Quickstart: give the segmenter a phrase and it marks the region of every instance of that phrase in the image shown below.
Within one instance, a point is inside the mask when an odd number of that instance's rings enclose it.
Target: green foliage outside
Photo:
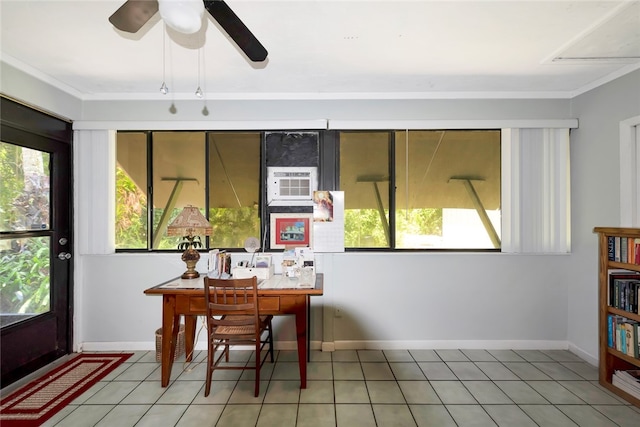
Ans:
[[[389,247],[378,210],[372,209],[347,209],[345,213],[345,247],[365,247],[382,248]],[[399,211],[396,216],[396,237],[398,241],[398,247],[402,246],[400,240],[407,235],[435,235],[440,236],[442,232],[442,209],[415,209],[408,211]],[[385,220],[388,221],[388,211],[385,209]]]
[[[147,247],[147,203],[145,194],[138,189],[132,179],[126,174],[122,168],[117,167],[116,172],[116,221],[115,225],[116,241],[116,248],[139,249],[143,249]]]
[[[22,192],[24,186],[21,166],[20,147],[0,142],[0,181],[0,229],[5,230],[11,229],[13,224],[18,220],[17,213],[12,207],[13,202]]]
[[[133,181],[119,166],[116,173],[116,248],[123,249],[147,249],[147,201],[144,193],[139,190]],[[260,237],[260,223],[257,207],[244,207],[242,208],[214,208],[209,210],[209,220],[213,228],[213,234],[210,238],[210,248],[243,248],[245,239],[251,236]],[[178,237],[163,236],[157,249],[178,249],[182,239]],[[163,213],[163,209],[153,209],[153,224],[159,223]],[[175,209],[170,218],[169,223],[178,215],[181,209]]]
[[[37,314],[49,311],[50,305],[50,279],[49,274],[50,268],[50,251],[48,238],[32,238],[16,241],[13,250],[3,251],[0,260],[0,277],[2,277],[1,290],[2,297],[0,313],[5,314]]]
[[[349,209],[345,211],[345,247],[378,247],[380,248],[389,247],[381,221],[381,219],[378,211],[374,209]],[[385,210],[385,217],[388,221],[388,212]]]
[[[0,314],[35,314],[47,312],[50,307],[50,242],[48,236],[19,239],[0,239]],[[25,188],[22,157],[22,148],[11,144],[0,143],[0,229],[5,231],[29,229],[29,224],[23,223],[23,218],[32,217],[34,212],[39,212],[48,217],[48,197],[42,197],[48,193],[48,181],[46,177],[38,182],[34,182],[28,192]],[[49,167],[49,154],[42,153],[43,167],[42,174],[48,174]]]
[[[210,248],[244,248],[244,241],[249,237],[255,237],[260,239],[260,221],[257,207],[244,207],[240,208],[215,208],[209,210],[209,221],[213,228],[213,232],[210,238]]]
[[[116,176],[117,180],[116,191],[117,198],[116,219],[116,247],[122,249],[147,249],[146,227],[147,205],[145,196],[122,169],[118,167]],[[237,208],[213,208],[209,210],[209,219],[213,229],[213,234],[210,238],[209,248],[243,248],[245,239],[251,236],[261,238],[260,223],[257,206]],[[360,247],[383,248],[389,247],[378,211],[374,209],[350,209],[345,211],[345,247]],[[406,235],[418,235],[422,236],[433,235],[440,236],[442,232],[442,209],[414,209],[409,211],[399,211],[396,217],[396,235],[399,241]],[[159,249],[176,249],[181,241],[179,237],[164,236],[160,242]],[[153,209],[154,224],[158,224],[162,215],[162,209]],[[179,214],[180,209],[175,209],[172,218]],[[388,221],[388,210],[384,216]]]

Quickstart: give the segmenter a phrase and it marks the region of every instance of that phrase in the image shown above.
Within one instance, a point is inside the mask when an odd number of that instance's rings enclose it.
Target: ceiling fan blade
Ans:
[[[150,20],[153,15],[159,11],[158,0],[127,0],[120,8],[109,17],[109,21],[119,30],[131,33],[137,32],[146,22]]]
[[[260,62],[265,60],[268,53],[264,47],[231,9],[223,0],[205,0],[204,5],[207,10],[251,61],[256,62]]]

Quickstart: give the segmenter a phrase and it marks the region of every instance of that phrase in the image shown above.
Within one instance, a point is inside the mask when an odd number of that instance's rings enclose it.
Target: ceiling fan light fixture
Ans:
[[[181,33],[188,34],[192,34],[200,30],[202,24],[202,20],[204,12],[204,4],[202,0],[158,0],[159,8],[159,13],[166,24],[173,29]]]

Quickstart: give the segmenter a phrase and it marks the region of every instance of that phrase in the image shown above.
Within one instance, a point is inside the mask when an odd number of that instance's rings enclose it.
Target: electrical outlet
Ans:
[[[334,316],[337,318],[342,317],[342,308],[340,306],[336,306],[334,309]]]

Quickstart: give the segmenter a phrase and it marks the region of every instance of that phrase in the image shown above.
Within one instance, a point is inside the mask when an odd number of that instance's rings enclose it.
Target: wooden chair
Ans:
[[[273,363],[273,356],[272,315],[260,315],[257,291],[257,281],[256,277],[242,279],[221,279],[204,277],[205,302],[207,300],[206,314],[208,333],[207,366],[205,396],[209,396],[213,372],[217,369],[255,369],[255,397],[259,396],[260,376],[260,369],[269,354]],[[230,346],[252,346],[255,350],[255,361],[243,366],[221,364],[223,355],[228,363]],[[263,357],[262,352],[268,345],[268,350]],[[220,354],[216,356],[217,350],[221,350]]]

